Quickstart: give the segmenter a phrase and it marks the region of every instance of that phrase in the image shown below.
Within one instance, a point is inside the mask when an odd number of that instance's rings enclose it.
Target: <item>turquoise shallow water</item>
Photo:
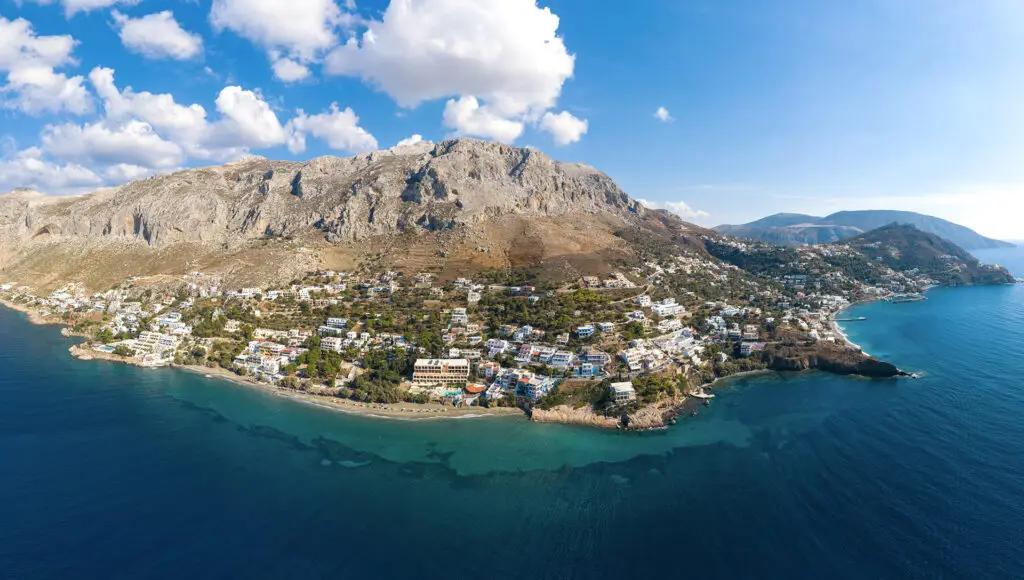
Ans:
[[[10,578],[215,578],[406,577],[569,578],[682,576],[719,577],[1015,577],[1024,565],[1024,294],[1024,285],[932,291],[926,303],[860,305],[851,313],[869,320],[845,326],[865,350],[923,375],[917,380],[873,381],[818,374],[756,376],[726,385],[711,408],[665,432],[631,435],[500,418],[413,422],[354,417],[183,372],[73,361],[56,329],[30,326],[17,314],[0,309],[0,569]],[[1024,266],[1024,255],[1014,249],[986,259]]]

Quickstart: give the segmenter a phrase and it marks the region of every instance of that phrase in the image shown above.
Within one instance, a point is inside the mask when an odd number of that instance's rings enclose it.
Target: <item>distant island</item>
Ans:
[[[782,245],[794,245],[827,243],[841,240],[892,224],[913,226],[923,231],[937,235],[967,250],[1013,247],[1011,243],[985,237],[966,227],[936,217],[905,211],[879,210],[843,211],[822,217],[800,214],[780,213],[742,225],[721,225],[714,228],[718,232],[738,237],[750,238]]]
[[[435,144],[425,142],[347,158],[320,158],[301,163],[250,158],[236,163],[154,177],[77,198],[53,198],[25,190],[0,196],[0,302],[27,313],[33,322],[64,324],[64,333],[85,339],[70,349],[74,356],[152,366],[177,366],[353,412],[406,418],[525,412],[533,419],[628,429],[661,428],[710,404],[716,381],[745,372],[819,370],[872,377],[898,377],[906,373],[850,344],[835,323],[835,314],[857,301],[917,299],[929,287],[1013,282],[1007,270],[982,264],[953,242],[913,226],[887,224],[833,243],[791,246],[739,238],[687,223],[669,212],[646,209],[601,172],[581,164],[557,163],[538,151],[463,139]]]

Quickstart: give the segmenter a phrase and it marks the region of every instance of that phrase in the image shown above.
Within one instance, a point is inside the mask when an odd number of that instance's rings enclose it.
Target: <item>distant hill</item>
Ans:
[[[800,214],[776,214],[747,224],[737,225],[722,225],[713,229],[721,233],[784,245],[798,245],[828,243],[841,240],[894,223],[912,225],[919,230],[939,236],[967,250],[1007,247],[1014,247],[1010,243],[985,237],[968,228],[943,219],[912,212],[885,210],[840,211],[825,217],[819,217]]]
[[[977,284],[1010,283],[1014,280],[1007,270],[999,267],[984,265],[963,248],[939,236],[919,229],[912,225],[890,224],[842,241],[874,261],[879,262],[895,270],[904,271],[914,269],[945,285],[951,286]]]

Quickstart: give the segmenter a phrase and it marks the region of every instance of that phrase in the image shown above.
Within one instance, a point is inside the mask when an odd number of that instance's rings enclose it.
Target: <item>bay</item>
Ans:
[[[665,431],[637,435],[531,423],[522,418],[477,418],[448,421],[403,421],[356,417],[174,369],[148,370],[108,363],[73,361],[55,328],[30,326],[19,314],[0,309],[0,569],[10,578],[406,578],[411,577],[550,578],[655,577],[664,576],[818,578],[908,577],[999,578],[1019,576],[1024,555],[1024,285],[932,290],[924,303],[859,305],[849,312],[867,321],[843,324],[853,340],[867,351],[922,376],[913,380],[866,380],[815,373],[751,376],[725,384],[711,407]],[[1024,253],[1015,248],[978,254],[1024,273]]]

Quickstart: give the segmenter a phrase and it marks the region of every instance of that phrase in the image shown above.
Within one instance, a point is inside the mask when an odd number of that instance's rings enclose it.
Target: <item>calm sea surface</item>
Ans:
[[[758,376],[723,387],[711,408],[665,432],[631,435],[497,418],[412,422],[354,417],[189,373],[74,361],[57,329],[31,326],[21,315],[0,308],[0,577],[7,578],[572,578],[739,577],[818,578],[1011,578],[1024,574],[1024,285],[932,291],[925,303],[860,305],[850,313],[869,318],[845,327],[864,350],[923,375],[919,380],[875,381],[818,374]],[[1016,249],[979,252],[981,259],[1002,263],[1024,276],[1024,252]]]

